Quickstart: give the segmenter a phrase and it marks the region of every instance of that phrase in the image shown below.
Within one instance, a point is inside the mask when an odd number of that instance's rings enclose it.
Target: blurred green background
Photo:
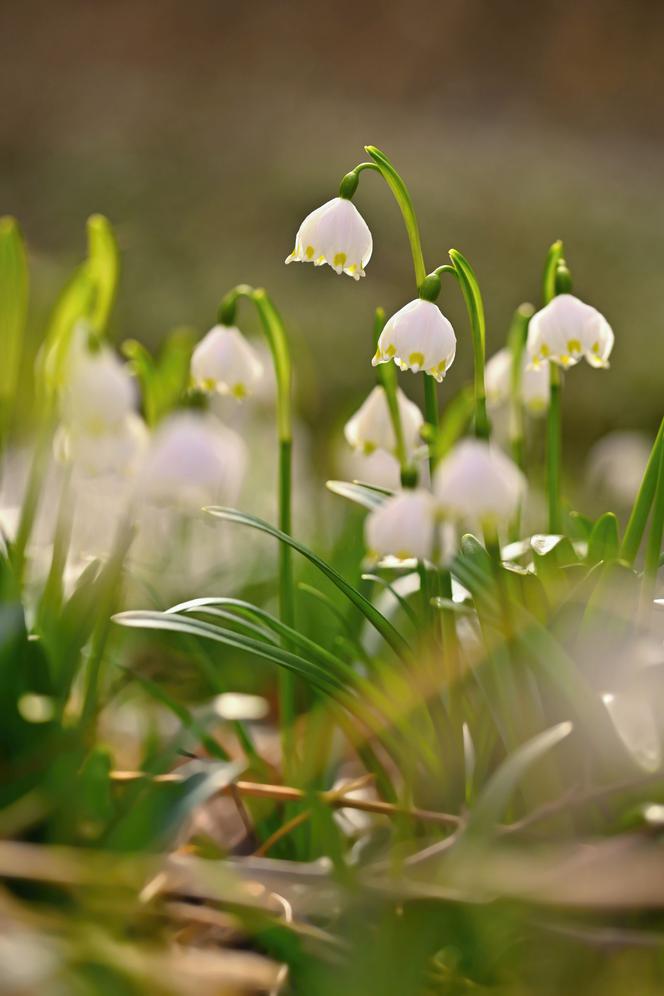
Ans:
[[[408,247],[395,204],[376,176],[364,175],[356,201],[375,235],[374,257],[360,286],[325,269],[282,265],[303,215],[336,192],[340,176],[362,159],[365,142],[387,150],[409,183],[419,214],[427,263],[433,268],[453,245],[474,261],[486,297],[490,353],[502,343],[512,310],[521,300],[536,297],[545,250],[554,238],[564,238],[578,294],[604,311],[617,333],[612,368],[606,375],[580,367],[567,379],[566,424],[568,447],[580,458],[593,440],[614,427],[653,429],[661,415],[664,303],[660,290],[664,251],[662,44],[664,40],[664,5],[606,0],[563,5],[455,0],[430,5],[387,1],[342,7],[258,0],[246,5],[209,0],[5,1],[0,5],[0,66],[0,212],[17,214],[28,238],[33,268],[32,334],[38,339],[44,314],[69,270],[83,253],[84,219],[100,210],[117,226],[125,267],[113,330],[117,340],[135,336],[155,346],[171,327],[190,322],[203,331],[212,324],[221,293],[240,280],[270,288],[289,324],[295,345],[301,410],[321,441],[351,412],[373,381],[370,365],[372,311],[377,304],[394,311],[414,293]],[[442,399],[456,391],[470,372],[470,349],[462,307],[453,292],[442,304],[460,332],[458,359],[441,392]],[[404,383],[415,394],[420,380],[406,377]]]

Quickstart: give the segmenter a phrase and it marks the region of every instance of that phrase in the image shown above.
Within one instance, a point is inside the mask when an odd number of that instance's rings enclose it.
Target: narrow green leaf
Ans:
[[[601,561],[608,561],[617,559],[619,554],[619,532],[618,521],[614,513],[608,511],[598,518],[592,529],[588,543],[587,563],[593,566]]]
[[[102,214],[95,214],[89,218],[87,224],[88,252],[87,269],[95,290],[88,318],[92,329],[100,335],[105,333],[116,294],[119,272],[119,256],[116,238],[110,222]]]
[[[205,510],[210,514],[226,521],[235,522],[263,532],[290,546],[311,562],[352,602],[374,627],[399,657],[404,658],[410,654],[410,647],[401,635],[387,619],[377,610],[373,604],[351,585],[333,568],[304,545],[285,533],[261,519],[230,508],[218,507],[210,507]]]
[[[494,832],[515,790],[526,773],[535,763],[571,733],[573,727],[571,722],[563,722],[537,735],[516,749],[497,770],[479,796],[469,815],[468,822],[459,842],[485,837]]]
[[[27,312],[28,296],[28,269],[24,242],[17,222],[11,217],[0,218],[0,341],[2,345],[2,362],[0,366],[0,414],[4,423],[6,411],[11,406],[15,393]]]
[[[385,494],[367,486],[359,482],[350,482],[335,480],[327,480],[326,485],[327,489],[334,494],[345,498],[371,511],[381,506],[384,502],[390,493]]]

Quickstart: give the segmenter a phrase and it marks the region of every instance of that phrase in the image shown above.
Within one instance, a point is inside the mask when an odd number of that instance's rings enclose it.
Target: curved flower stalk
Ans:
[[[383,450],[398,457],[399,448],[385,388],[380,384],[374,387],[359,409],[345,425],[344,434],[347,441],[353,448],[368,456],[377,450]],[[395,394],[404,447],[407,456],[411,456],[420,442],[420,430],[423,424],[423,418],[417,405],[408,398],[401,389],[397,388]]]
[[[292,530],[292,369],[286,329],[279,313],[265,289],[240,284],[227,293],[220,304],[218,318],[221,326],[234,327],[238,302],[242,299],[250,300],[256,308],[272,355],[277,389],[277,426],[279,446],[279,497],[278,526],[282,533],[290,535]],[[295,715],[294,689],[292,675],[286,671],[281,671],[279,676],[282,743],[283,754],[286,762],[292,757],[294,748],[293,727]],[[280,611],[282,621],[292,627],[294,620],[294,599],[291,548],[282,542],[279,548],[279,577]]]
[[[191,357],[191,375],[194,385],[204,391],[230,395],[239,401],[252,394],[263,374],[263,367],[256,352],[237,327],[218,324],[214,326],[196,346]]]

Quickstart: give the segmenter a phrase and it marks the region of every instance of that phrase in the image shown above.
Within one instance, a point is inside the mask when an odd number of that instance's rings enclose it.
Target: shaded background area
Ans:
[[[364,175],[356,200],[374,233],[375,249],[366,280],[359,285],[326,269],[282,265],[306,211],[335,194],[341,175],[363,158],[363,144],[375,143],[390,154],[412,188],[429,268],[444,261],[447,249],[455,245],[474,261],[486,297],[490,353],[502,343],[512,310],[522,300],[535,297],[545,252],[553,238],[564,238],[578,294],[605,311],[618,337],[610,373],[576,369],[567,384],[566,435],[579,458],[593,440],[615,426],[652,430],[661,416],[664,306],[661,290],[664,249],[662,45],[664,41],[664,6],[603,0],[563,6],[452,0],[437,4],[369,3],[343,9],[293,2],[234,4],[212,0],[5,2],[0,5],[0,33],[5,43],[0,69],[0,212],[19,216],[29,242],[33,268],[32,333],[35,337],[58,288],[83,251],[84,219],[93,211],[105,212],[118,228],[125,268],[113,330],[117,340],[135,336],[155,346],[170,328],[184,323],[207,329],[223,292],[240,280],[268,286],[288,321],[295,341],[301,411],[322,444],[371,387],[371,321],[376,303],[394,311],[413,294],[408,246],[396,208],[377,176]],[[470,347],[461,306],[452,293],[443,304],[461,334],[457,362],[442,388],[441,399],[456,392],[470,372]],[[403,385],[416,393],[419,379],[405,377]]]

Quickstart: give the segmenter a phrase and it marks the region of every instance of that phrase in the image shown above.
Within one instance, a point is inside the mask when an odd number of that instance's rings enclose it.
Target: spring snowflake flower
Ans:
[[[531,414],[541,414],[548,408],[550,393],[548,364],[541,361],[535,369],[528,361],[528,357],[524,355],[521,373],[521,401]],[[487,402],[490,408],[496,409],[508,402],[511,390],[512,355],[508,348],[503,348],[491,357],[485,367],[485,381]]]
[[[385,502],[370,513],[365,522],[365,541],[370,556],[377,557],[393,556],[401,560],[414,559],[432,559],[436,533],[436,514],[435,501],[431,493],[422,489],[416,489],[402,492],[389,498]]]
[[[456,337],[452,326],[435,303],[421,298],[410,302],[389,319],[380,335],[376,353],[372,360],[373,366],[393,360],[401,370],[423,371],[441,382],[454,360],[456,351]]]
[[[294,251],[285,259],[287,264],[294,261],[311,262],[317,266],[327,263],[339,274],[343,272],[357,280],[365,275],[364,268],[371,258],[373,246],[371,232],[357,209],[348,198],[336,197],[310,213],[301,224],[296,237]]]
[[[354,448],[368,455],[378,449],[393,453],[396,449],[396,440],[383,387],[375,386],[359,409],[347,423],[344,430],[346,440]],[[423,422],[423,418],[418,406],[408,399],[399,387],[396,395],[405,446],[408,453],[412,453],[420,441],[419,434]]]
[[[256,352],[238,328],[221,325],[216,325],[205,336],[194,349],[191,361],[191,375],[196,386],[205,391],[231,395],[239,400],[252,393],[262,376],[263,367]]]
[[[128,414],[134,411],[136,404],[136,392],[135,383],[128,368],[106,344],[100,344],[92,351],[79,343],[74,345],[69,361],[66,378],[60,394],[60,405],[62,420],[77,431],[92,435],[104,433],[121,424]]]
[[[584,357],[591,366],[598,368],[606,368],[614,343],[614,334],[609,324],[600,312],[570,294],[560,294],[530,319],[527,349],[532,366],[536,368],[545,360],[550,360],[565,368],[572,366]]]
[[[119,477],[133,477],[137,471],[149,444],[149,434],[146,424],[138,414],[132,412],[116,425],[103,432],[89,433],[81,430],[75,425],[61,425],[56,433],[54,444],[56,458],[63,463],[71,463],[78,472],[86,476],[115,475]]]
[[[213,417],[191,411],[173,413],[161,423],[153,438],[138,479],[138,495],[157,504],[175,505],[184,510],[195,509],[211,502],[234,503],[237,499],[247,465],[246,447],[240,436]]]
[[[434,492],[443,513],[453,518],[472,522],[497,524],[506,522],[513,518],[524,498],[526,489],[525,477],[515,464],[501,451],[485,441],[477,439],[466,439],[459,443],[438,467],[434,476]]]

